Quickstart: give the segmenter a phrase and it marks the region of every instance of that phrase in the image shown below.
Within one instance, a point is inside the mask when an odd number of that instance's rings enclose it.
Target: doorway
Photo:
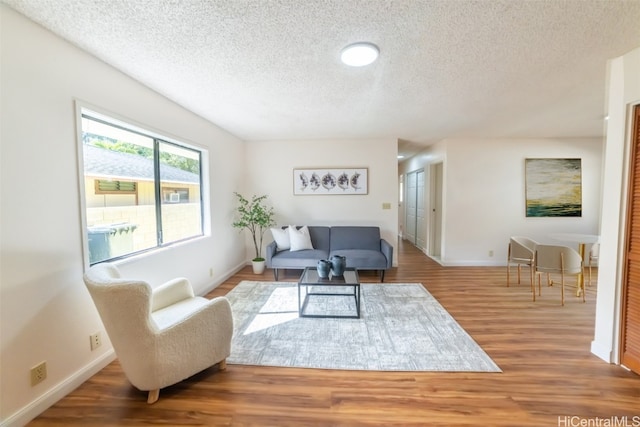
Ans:
[[[426,249],[426,235],[425,182],[425,173],[423,168],[419,170],[408,172],[406,181],[405,224],[405,239],[424,252]]]

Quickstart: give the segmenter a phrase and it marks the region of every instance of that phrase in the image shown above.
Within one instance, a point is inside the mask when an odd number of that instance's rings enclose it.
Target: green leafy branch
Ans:
[[[275,225],[273,208],[265,205],[264,202],[267,198],[267,195],[257,196],[253,195],[250,201],[240,194],[235,192],[238,199],[238,205],[236,209],[237,215],[237,220],[232,224],[234,228],[242,229],[246,229],[250,231],[253,241],[256,257],[255,255],[254,261],[265,261],[262,257],[262,247],[264,234],[267,229]]]

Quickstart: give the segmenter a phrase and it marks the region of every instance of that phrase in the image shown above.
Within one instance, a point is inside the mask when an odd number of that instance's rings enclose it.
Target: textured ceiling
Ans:
[[[225,0],[1,0],[14,9],[169,98],[245,140],[341,138],[399,138],[404,146],[425,145],[441,139],[457,137],[489,138],[530,137],[598,137],[604,133],[606,61],[640,46],[640,0],[502,0]],[[371,41],[380,47],[380,59],[369,67],[351,68],[339,63],[340,49],[356,41]]]

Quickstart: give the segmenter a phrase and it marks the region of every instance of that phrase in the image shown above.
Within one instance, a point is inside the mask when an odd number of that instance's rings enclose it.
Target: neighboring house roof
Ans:
[[[153,160],[136,155],[107,149],[85,144],[83,146],[85,175],[91,176],[106,177],[134,180],[154,180],[154,175]],[[195,184],[199,184],[200,180],[199,175],[194,173],[188,172],[172,166],[162,164],[160,169],[161,171],[161,180],[172,182]]]

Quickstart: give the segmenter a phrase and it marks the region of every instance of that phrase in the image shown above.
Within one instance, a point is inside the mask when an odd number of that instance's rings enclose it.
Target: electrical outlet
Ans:
[[[40,383],[46,379],[47,375],[46,361],[44,361],[39,364],[32,368],[31,368],[30,372],[31,382],[31,386],[34,386]]]
[[[213,268],[210,268],[209,273],[210,277],[213,277]]]
[[[493,250],[489,250],[489,257],[493,257],[494,256],[494,252]]]
[[[95,334],[91,335],[90,336],[90,347],[92,351],[96,349],[101,346],[101,336],[100,332],[96,332]]]

